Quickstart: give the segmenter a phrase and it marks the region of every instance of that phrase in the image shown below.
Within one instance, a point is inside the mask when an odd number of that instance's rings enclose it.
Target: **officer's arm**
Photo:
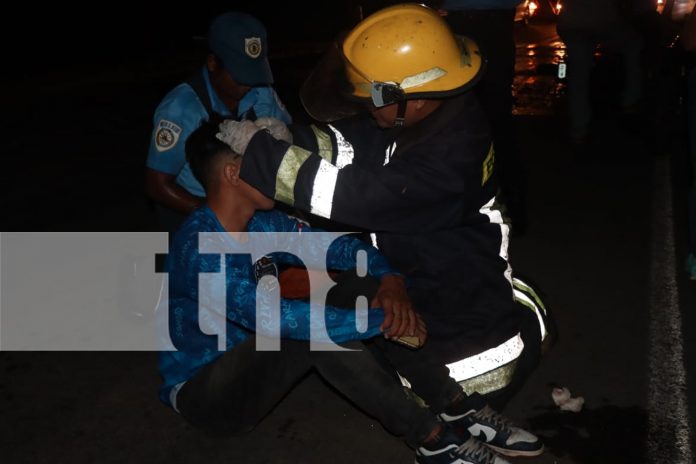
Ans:
[[[146,170],[146,191],[149,197],[154,201],[184,214],[189,214],[195,209],[202,204],[203,199],[193,195],[177,184],[175,175],[148,168]]]

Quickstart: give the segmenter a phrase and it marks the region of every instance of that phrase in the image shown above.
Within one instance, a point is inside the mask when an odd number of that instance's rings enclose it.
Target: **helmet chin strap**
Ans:
[[[394,121],[393,125],[396,129],[404,126],[407,101],[406,99],[400,99],[397,104],[398,105],[397,110],[397,115]]]

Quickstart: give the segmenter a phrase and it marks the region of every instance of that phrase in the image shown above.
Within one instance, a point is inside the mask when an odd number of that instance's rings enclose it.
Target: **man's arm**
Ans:
[[[366,256],[366,273],[380,282],[378,289],[370,302],[370,308],[381,308],[384,312],[384,319],[379,329],[391,338],[397,338],[404,335],[417,336],[423,344],[426,337],[425,328],[414,309],[407,293],[405,280],[401,274],[391,267],[385,257],[381,255],[377,249],[351,235],[343,235],[335,240],[328,249],[326,257],[308,250],[303,256],[312,260],[302,264],[293,255],[281,254],[277,256],[280,260],[287,259],[279,263],[295,265],[304,264],[309,268],[326,265],[327,269],[343,271],[357,268],[358,262],[358,253],[363,252]],[[276,225],[280,230],[299,231],[298,222],[285,215],[275,215],[282,224]],[[305,233],[322,232],[318,229],[303,225],[301,230]]]
[[[313,333],[312,327],[322,322],[330,339],[318,337],[317,341],[340,343],[344,341],[369,338],[379,335],[384,313],[380,310],[368,310],[366,331],[360,332],[357,327],[356,311],[326,306],[323,321],[312,320],[313,309],[307,301],[280,299],[280,305],[266,292],[257,290],[257,283],[250,274],[251,257],[242,250],[236,254],[233,242],[228,242],[227,234],[209,234],[199,236],[200,224],[189,224],[189,228],[179,230],[167,260],[167,269],[169,277],[170,320],[170,330],[178,340],[194,335],[221,333],[223,327],[231,323],[260,334],[308,341],[312,335],[322,336],[322,332]],[[199,249],[207,249],[208,245],[214,249],[220,246],[230,247],[231,254],[200,253]],[[202,230],[214,228],[213,224],[203,224]],[[176,308],[185,308],[186,314],[179,315]],[[222,265],[226,271],[222,276]]]
[[[187,214],[201,204],[204,193],[203,187],[194,179],[187,167],[185,151],[185,142],[188,137],[207,117],[207,112],[201,103],[196,93],[189,84],[181,84],[168,93],[157,108],[153,118],[153,131],[151,135],[146,163],[146,193],[154,201],[176,211]],[[184,188],[175,181],[183,173],[183,182]]]
[[[148,196],[154,201],[174,210],[178,211],[184,214],[189,214],[203,203],[203,198],[195,196],[190,193],[176,183],[176,176],[149,168],[146,168],[146,191]]]
[[[298,209],[342,223],[373,231],[413,232],[414,223],[419,224],[421,231],[442,227],[438,221],[448,220],[436,211],[444,205],[457,205],[467,185],[480,185],[481,179],[465,178],[468,173],[480,173],[480,167],[466,165],[473,161],[447,152],[448,147],[433,146],[426,157],[414,157],[407,161],[398,158],[383,166],[367,169],[355,163],[341,163],[341,154],[346,155],[350,144],[344,140],[331,144],[333,136],[326,138],[314,153],[301,147],[276,140],[261,130],[251,138],[245,152],[240,176],[266,195]],[[346,152],[331,155],[331,146]],[[480,149],[485,150],[487,141],[481,140]],[[480,142],[474,139],[468,148]],[[496,194],[491,190],[491,198]]]

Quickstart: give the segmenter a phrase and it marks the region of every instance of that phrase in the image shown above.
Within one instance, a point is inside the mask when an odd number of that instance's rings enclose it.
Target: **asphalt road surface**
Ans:
[[[519,28],[515,112],[521,152],[528,171],[528,230],[513,239],[510,252],[514,271],[537,284],[557,322],[560,338],[503,412],[544,438],[547,450],[542,457],[515,462],[579,464],[628,463],[693,463],[695,397],[687,386],[694,383],[696,347],[696,282],[688,281],[683,270],[685,251],[686,163],[684,113],[677,107],[655,127],[652,117],[628,124],[611,105],[616,68],[612,56],[598,58],[596,132],[589,146],[574,151],[567,142],[565,128],[565,83],[554,75],[563,50],[552,24],[531,24]],[[0,353],[0,460],[5,463],[193,463],[412,463],[413,451],[330,389],[317,376],[308,376],[253,432],[241,437],[214,440],[201,435],[159,402],[155,352],[20,352],[4,351]],[[197,66],[199,56],[194,48],[177,61],[143,59],[119,66],[67,67],[11,81],[2,90],[3,151],[8,166],[2,172],[4,231],[155,231],[154,219],[143,192],[142,176],[152,112],[162,95]],[[316,60],[321,43],[309,42],[273,57],[280,93],[293,111],[301,110],[293,92]],[[553,386],[565,386],[586,400],[580,413],[559,411],[550,399]],[[659,81],[650,91],[660,95]],[[3,265],[2,275],[13,271]]]

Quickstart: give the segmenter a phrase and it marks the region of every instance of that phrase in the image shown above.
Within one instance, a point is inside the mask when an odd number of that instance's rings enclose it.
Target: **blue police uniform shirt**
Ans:
[[[156,109],[154,116],[154,130],[151,139],[147,161],[147,167],[157,171],[176,175],[176,183],[195,196],[205,197],[205,190],[195,178],[185,158],[185,141],[192,132],[208,119],[209,115],[192,87],[186,83],[182,83],[167,94]],[[224,116],[242,119],[253,108],[256,117],[274,117],[288,124],[292,122],[291,116],[272,87],[268,86],[252,88],[240,101],[237,115],[232,115],[223,102],[217,95],[210,84],[207,70],[204,66],[202,71],[211,101],[213,110]]]

